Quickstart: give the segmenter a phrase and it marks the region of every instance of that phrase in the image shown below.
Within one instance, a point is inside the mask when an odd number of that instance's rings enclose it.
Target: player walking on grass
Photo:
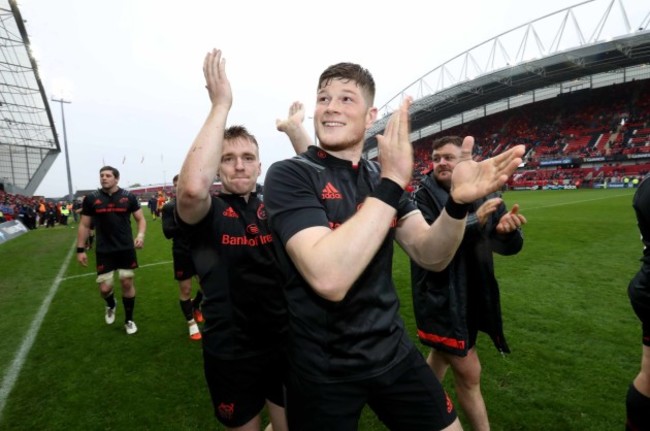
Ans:
[[[136,250],[143,247],[146,228],[146,221],[136,196],[118,186],[120,174],[118,170],[110,166],[105,166],[100,169],[100,188],[87,196],[83,200],[77,240],[77,260],[83,266],[87,266],[86,241],[89,236],[93,224],[95,228],[96,244],[96,259],[97,281],[101,296],[106,301],[105,320],[108,325],[113,324],[115,320],[116,304],[113,288],[114,271],[118,272],[122,293],[122,301],[125,313],[125,330],[128,335],[136,333],[137,327],[133,319],[136,292],[134,284],[134,269],[138,267]],[[134,240],[131,226],[131,215],[136,220],[138,233]]]
[[[178,282],[179,290],[179,299],[181,311],[187,322],[189,333],[189,337],[193,340],[201,340],[201,334],[197,323],[202,323],[204,319],[200,309],[200,305],[203,297],[201,290],[199,288],[194,299],[191,298],[192,290],[192,281],[196,273],[191,257],[189,241],[185,236],[177,223],[175,214],[176,200],[174,197],[164,205],[161,214],[163,232],[166,238],[172,240],[172,250],[174,277]],[[178,174],[173,177],[173,183],[174,193],[177,190]]]

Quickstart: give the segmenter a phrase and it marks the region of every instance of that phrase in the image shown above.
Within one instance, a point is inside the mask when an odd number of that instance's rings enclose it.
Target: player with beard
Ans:
[[[426,360],[439,380],[443,381],[447,369],[451,366],[454,375],[456,392],[458,400],[474,430],[485,431],[490,429],[485,403],[480,390],[481,365],[475,347],[479,329],[490,335],[497,349],[503,353],[509,353],[502,327],[499,287],[494,274],[493,251],[502,255],[512,255],[518,253],[524,244],[520,227],[527,222],[516,204],[508,212],[500,194],[494,193],[474,201],[470,206],[463,239],[450,264],[441,271],[429,271],[411,260],[411,271],[413,303],[420,342],[433,348]],[[433,223],[442,213],[452,185],[453,172],[461,160],[462,137],[447,136],[434,140],[432,147],[433,168],[429,174],[423,178],[414,199],[428,223]]]

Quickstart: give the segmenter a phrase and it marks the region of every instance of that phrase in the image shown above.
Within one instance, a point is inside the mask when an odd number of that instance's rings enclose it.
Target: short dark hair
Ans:
[[[342,62],[331,66],[324,70],[320,76],[318,84],[318,90],[329,83],[332,79],[339,79],[345,81],[354,81],[361,89],[365,94],[369,106],[373,106],[375,94],[375,84],[373,76],[368,70],[357,64],[353,63]]]
[[[172,183],[173,181],[173,183],[177,181],[179,177],[179,174],[176,174],[173,178]]]
[[[239,138],[243,138],[248,140],[252,142],[255,146],[259,148],[258,143],[254,135],[249,132],[244,126],[240,125],[234,125],[225,129],[224,134],[224,140],[231,140]]]
[[[99,169],[100,174],[104,171],[111,171],[116,179],[118,179],[120,178],[120,174],[118,170],[116,168],[107,165]]]
[[[432,152],[448,144],[452,144],[458,147],[462,147],[463,138],[456,136],[451,135],[449,136],[445,136],[434,140],[432,144]]]

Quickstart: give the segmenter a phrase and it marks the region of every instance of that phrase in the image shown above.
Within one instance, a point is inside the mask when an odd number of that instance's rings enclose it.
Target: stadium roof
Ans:
[[[32,195],[61,151],[47,97],[40,79],[36,62],[31,54],[28,36],[22,17],[14,0],[0,0],[0,184],[4,184],[6,190],[10,192]]]
[[[645,15],[630,18],[622,0],[597,1],[591,0],[558,11],[522,25],[473,47],[432,70],[402,90],[379,110],[381,118],[368,130],[365,149],[373,159],[377,144],[375,136],[383,131],[392,111],[396,110],[405,96],[410,95],[415,99],[411,109],[411,141],[428,136],[453,126],[508,109],[585,88],[593,88],[631,80],[650,78],[650,3],[645,4]]]

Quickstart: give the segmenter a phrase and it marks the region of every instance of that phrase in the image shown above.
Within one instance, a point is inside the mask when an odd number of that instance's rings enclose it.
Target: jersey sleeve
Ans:
[[[94,214],[94,209],[92,205],[92,199],[91,195],[86,195],[88,196],[85,196],[82,203],[81,214],[87,216],[91,216],[91,218]]]
[[[397,218],[400,219],[408,215],[414,211],[418,211],[419,210],[414,201],[412,200],[407,192],[404,192],[398,204],[397,213]]]
[[[138,211],[140,208],[140,204],[137,198],[134,194],[130,193],[129,194],[128,196],[129,200],[129,211],[132,213]]]
[[[175,206],[173,201],[170,201],[163,207],[161,216],[162,220],[162,228],[164,236],[168,239],[172,239],[176,235],[179,228],[177,223],[175,219]]]
[[[307,228],[317,226],[330,227],[324,207],[320,201],[308,171],[309,167],[301,166],[301,162],[291,159],[274,163],[267,173],[265,183],[265,203],[268,214],[271,228],[277,235],[284,245],[296,233]]]

